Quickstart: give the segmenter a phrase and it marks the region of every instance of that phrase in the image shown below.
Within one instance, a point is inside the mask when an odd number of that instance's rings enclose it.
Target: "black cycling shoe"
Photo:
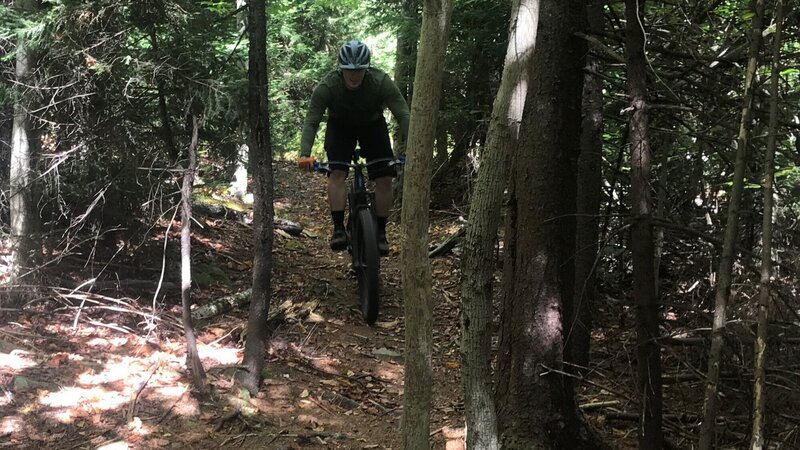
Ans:
[[[334,229],[330,242],[330,248],[335,251],[339,251],[343,250],[347,248],[347,236],[345,230],[336,228],[338,229]]]
[[[389,252],[389,246],[386,235],[385,233],[380,233],[377,240],[378,242],[378,249],[381,256],[387,256]]]

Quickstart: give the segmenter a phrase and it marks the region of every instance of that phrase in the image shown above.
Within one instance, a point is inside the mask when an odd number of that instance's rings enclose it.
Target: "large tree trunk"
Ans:
[[[590,336],[592,321],[591,309],[596,299],[595,274],[599,232],[599,214],[602,197],[601,187],[602,179],[602,138],[603,82],[599,75],[602,67],[600,58],[590,53],[587,59],[587,71],[584,76],[583,97],[583,117],[580,138],[580,152],[578,163],[576,211],[575,281],[573,315],[571,319],[571,330],[568,334],[568,358],[582,373],[589,364]],[[589,35],[602,32],[604,20],[603,11],[604,1],[592,0],[588,10]]]
[[[570,265],[574,248],[574,215],[576,184],[574,168],[578,146],[576,129],[580,123],[580,104],[585,43],[574,36],[585,20],[585,1],[572,0],[556,2],[533,2],[533,7],[539,9],[538,35],[534,55],[534,70],[529,87],[519,143],[511,170],[506,232],[501,323],[497,370],[498,379],[496,400],[500,443],[503,449],[596,448],[600,445],[592,441],[578,414],[571,380],[563,371],[565,318],[569,316],[572,269],[564,271],[563,266]]]
[[[663,448],[661,369],[660,348],[656,342],[659,332],[658,301],[655,293],[653,215],[653,207],[650,192],[652,154],[650,146],[647,107],[646,61],[644,50],[644,0],[626,0],[625,6],[627,46],[627,70],[630,105],[631,183],[631,212],[633,221],[631,233],[631,244],[633,267],[633,294],[637,307],[637,358],[638,382],[637,389],[641,403],[641,423],[639,427],[639,449],[659,449]]]
[[[735,254],[735,245],[738,236],[739,212],[744,184],[745,169],[750,133],[750,122],[759,50],[761,46],[764,5],[764,0],[756,0],[750,35],[750,46],[745,78],[743,102],[732,185],[723,247],[717,274],[717,285],[715,291],[715,304],[711,343],[708,360],[708,367],[704,407],[699,439],[699,450],[708,450],[714,446],[715,436],[715,423],[718,406],[718,384],[724,333],[726,326],[726,313],[732,280],[732,271]]]
[[[773,39],[773,63],[771,77],[770,112],[767,149],[764,161],[762,238],[760,286],[757,322],[758,326],[754,349],[754,375],[751,450],[761,450],[765,448],[764,424],[766,400],[766,349],[772,273],[773,196],[774,172],[774,159],[776,147],[777,123],[779,114],[778,101],[780,96],[779,83],[779,74],[781,69],[780,52],[782,36],[783,8],[783,0],[777,0],[775,15],[776,30]]]
[[[191,312],[191,285],[192,281],[191,268],[191,232],[193,183],[197,169],[197,159],[196,152],[198,144],[198,131],[199,125],[197,116],[192,116],[192,134],[191,143],[188,152],[188,162],[185,171],[181,188],[182,199],[181,234],[182,321],[187,345],[187,361],[191,371],[195,389],[201,394],[205,394],[206,390],[205,383],[205,373],[198,353],[195,332]]]
[[[36,161],[40,148],[40,139],[31,122],[26,102],[30,97],[23,92],[15,104],[13,121],[9,179],[10,185],[10,207],[12,243],[11,282],[16,283],[38,260],[36,236],[39,229],[39,216],[36,210],[35,193],[35,175]],[[32,84],[30,80],[36,63],[33,53],[25,39],[20,35],[17,42],[16,63],[15,74],[20,90]],[[28,12],[37,10],[36,0],[18,0],[15,6],[21,10]]]
[[[254,246],[253,285],[248,320],[248,330],[243,363],[246,370],[238,373],[238,381],[253,394],[259,390],[266,353],[267,323],[271,293],[271,282],[274,210],[273,205],[273,188],[272,157],[268,97],[268,81],[266,45],[266,21],[265,0],[248,0],[248,31],[250,40],[248,78],[248,104],[249,146],[254,182]]]
[[[515,0],[512,6],[508,45],[500,87],[494,105],[485,148],[471,201],[462,261],[462,294],[463,308],[461,345],[467,433],[467,447],[477,449],[499,449],[491,373],[492,305],[492,281],[496,267],[495,252],[502,200],[507,174],[507,161],[512,150],[516,146],[526,98],[535,45],[538,17],[537,0]]]
[[[402,212],[401,270],[406,322],[405,339],[405,389],[403,399],[402,432],[403,449],[429,449],[429,438],[432,372],[431,362],[432,336],[431,270],[428,255],[428,235],[430,198],[431,164],[441,92],[443,69],[452,4],[451,0],[425,0],[424,4],[420,45],[418,52],[414,84],[416,93],[412,101]]]

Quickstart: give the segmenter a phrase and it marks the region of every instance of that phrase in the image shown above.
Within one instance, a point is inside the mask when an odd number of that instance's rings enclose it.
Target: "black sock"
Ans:
[[[340,211],[331,211],[331,213],[333,224],[335,229],[344,229],[344,211],[342,210]]]
[[[385,234],[386,232],[386,228],[388,217],[385,217],[377,216],[377,220],[378,228],[379,233]]]

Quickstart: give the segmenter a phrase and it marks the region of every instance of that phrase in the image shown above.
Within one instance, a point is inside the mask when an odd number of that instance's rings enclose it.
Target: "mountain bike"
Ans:
[[[360,151],[356,148],[352,162],[330,161],[323,163],[315,164],[315,170],[329,174],[331,164],[346,166],[353,169],[354,175],[348,190],[348,214],[346,227],[348,238],[348,249],[352,259],[351,266],[356,276],[358,284],[358,298],[360,309],[365,320],[369,325],[373,325],[377,319],[380,306],[380,256],[378,248],[378,230],[375,209],[374,193],[368,189],[364,170],[373,164],[387,162],[391,165],[402,164],[402,160],[390,159],[380,159],[365,163],[361,162]]]

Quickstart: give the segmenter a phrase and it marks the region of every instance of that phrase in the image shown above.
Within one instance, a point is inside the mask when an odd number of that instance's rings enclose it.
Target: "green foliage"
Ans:
[[[270,102],[274,150],[280,154],[289,151],[296,151],[299,147],[299,134],[305,114],[308,100],[315,85],[324,74],[336,68],[336,52],[345,41],[356,38],[366,42],[373,50],[374,66],[383,67],[394,61],[388,37],[375,27],[369,27],[365,10],[360,8],[360,2],[351,0],[301,1],[277,0],[269,2],[268,53],[270,68]]]

